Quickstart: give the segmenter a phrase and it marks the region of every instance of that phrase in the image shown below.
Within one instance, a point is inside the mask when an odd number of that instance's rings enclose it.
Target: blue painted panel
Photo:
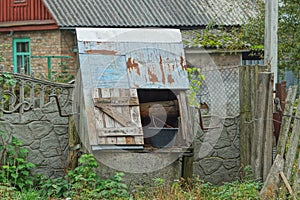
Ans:
[[[83,81],[83,87],[86,88],[129,88],[129,85],[125,60],[125,56],[100,55],[86,54],[79,54],[82,77]]]

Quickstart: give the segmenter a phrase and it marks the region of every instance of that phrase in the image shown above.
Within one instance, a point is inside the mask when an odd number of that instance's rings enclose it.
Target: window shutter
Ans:
[[[94,103],[94,110],[96,118],[95,120],[98,140],[98,145],[143,145],[144,143],[143,134],[140,115],[139,102],[136,89],[105,88],[94,89],[93,99]]]

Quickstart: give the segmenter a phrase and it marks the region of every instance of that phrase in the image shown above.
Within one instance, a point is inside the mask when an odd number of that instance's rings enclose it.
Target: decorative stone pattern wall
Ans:
[[[195,175],[199,175],[201,179],[210,182],[214,184],[219,184],[223,182],[229,182],[233,180],[239,176],[240,164],[240,155],[239,132],[239,117],[235,117],[231,118],[228,118],[221,120],[217,127],[213,127],[207,131],[199,131],[195,140],[194,155],[193,171]],[[211,117],[207,116],[204,116],[204,127],[209,127],[210,123]],[[218,130],[213,131],[214,128]],[[205,144],[209,143],[210,145]]]
[[[65,84],[60,84],[32,78],[22,75],[14,75],[17,82],[14,88],[7,89],[7,86],[0,86],[0,94],[6,95],[6,98],[12,101],[2,102],[5,104],[0,106],[0,129],[4,131],[9,135],[22,140],[24,147],[29,149],[28,160],[38,166],[31,172],[45,175],[48,177],[60,177],[64,175],[64,170],[67,166],[68,146],[68,140],[69,118],[59,116],[58,107],[55,98],[50,98],[49,95],[57,95],[63,115],[72,113],[72,97],[73,85]],[[24,92],[17,93],[22,90]]]
[[[48,177],[58,177],[64,175],[64,168],[66,165],[68,150],[68,117],[60,117],[57,111],[57,107],[55,102],[51,102],[45,107],[41,109],[35,109],[24,114],[21,121],[19,121],[19,114],[4,115],[1,119],[0,128],[8,133],[21,140],[22,140],[24,147],[29,150],[28,158],[27,160],[37,165],[37,167],[31,172],[45,175]]]
[[[10,68],[13,64],[13,38],[30,38],[30,42],[31,56],[70,56],[73,58],[52,58],[51,61],[52,71],[60,71],[60,64],[63,63],[67,65],[70,69],[69,72],[75,74],[76,68],[75,61],[76,55],[73,51],[73,47],[75,46],[75,35],[71,31],[63,30],[51,30],[47,31],[34,31],[14,32],[13,34],[5,33],[0,33],[0,51],[3,52],[3,55],[6,60],[5,62],[1,62],[0,64],[4,66],[6,71],[10,71]],[[48,68],[47,58],[31,58],[31,70],[35,73],[36,77],[40,77],[42,73],[47,78]]]

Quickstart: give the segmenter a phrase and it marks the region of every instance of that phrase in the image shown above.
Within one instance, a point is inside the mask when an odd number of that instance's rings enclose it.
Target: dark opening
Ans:
[[[143,128],[145,145],[149,145],[155,147],[174,146],[176,136],[178,132],[179,123],[178,120],[180,115],[178,101],[176,95],[176,91],[165,89],[139,89],[138,94],[140,106],[141,120]]]

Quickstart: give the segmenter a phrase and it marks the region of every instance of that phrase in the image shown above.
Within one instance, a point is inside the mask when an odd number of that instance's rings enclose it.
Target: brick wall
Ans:
[[[76,55],[72,51],[75,44],[75,34],[69,31],[65,30],[51,30],[49,31],[37,31],[15,32],[13,34],[5,33],[0,33],[0,47],[0,52],[3,52],[3,56],[7,59],[5,62],[0,63],[4,65],[6,70],[9,70],[9,68],[13,63],[13,38],[30,38],[31,55],[34,56],[72,56],[72,58],[65,58],[61,59],[53,58],[51,60],[52,71],[59,71],[60,67],[60,63],[64,62],[68,65],[70,69],[70,73],[75,73],[76,68],[74,64],[75,58]],[[47,78],[48,71],[47,58],[31,58],[31,69],[37,77],[40,77],[43,72]]]

